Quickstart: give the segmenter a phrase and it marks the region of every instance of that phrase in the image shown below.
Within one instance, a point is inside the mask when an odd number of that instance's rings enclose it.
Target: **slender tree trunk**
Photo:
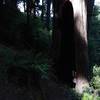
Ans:
[[[30,3],[29,0],[27,0],[26,4],[27,6],[27,26],[29,26],[30,22],[30,5],[29,7]]]
[[[53,0],[53,15],[54,13],[53,18],[53,28],[52,41],[53,39],[52,46],[52,55],[54,63],[54,66],[52,67],[55,67],[55,64],[58,62],[59,54],[60,49],[59,51],[60,47],[60,33],[58,29],[59,29],[57,25],[57,19],[59,18],[56,18],[60,15],[58,15],[59,11],[57,8],[59,8],[59,4],[60,6],[59,2],[58,4],[59,0],[57,1],[58,0]]]
[[[46,1],[42,0],[42,7],[41,16],[41,20],[44,21],[44,14],[45,2]]]
[[[26,1],[24,0],[23,3],[24,9],[24,13],[26,10]]]
[[[50,29],[50,12],[51,0],[47,0],[47,7],[46,20],[46,26],[49,31]]]

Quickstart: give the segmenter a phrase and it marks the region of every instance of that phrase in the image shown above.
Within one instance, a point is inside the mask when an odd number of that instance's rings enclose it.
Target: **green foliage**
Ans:
[[[95,89],[100,88],[100,76],[95,76],[97,77],[93,77],[92,82],[92,84]]]
[[[3,6],[5,7],[0,8],[0,13],[1,11],[0,17],[2,21],[1,21],[0,25],[1,29],[0,28],[0,33],[3,33],[1,34],[0,35],[0,43],[4,42],[2,43],[5,43],[2,45],[0,44],[0,54],[2,58],[2,62],[0,66],[3,64],[3,66],[7,66],[12,65],[24,67],[30,67],[34,68],[41,73],[41,77],[44,78],[48,78],[48,72],[50,64],[49,63],[48,55],[48,51],[50,47],[51,43],[51,35],[49,31],[47,31],[47,30],[39,17],[34,17],[30,16],[30,22],[28,26],[27,23],[27,17],[25,13],[22,13],[17,10],[11,9],[9,7]],[[29,49],[26,48],[29,46],[31,46],[31,48]],[[8,45],[5,45],[6,44]],[[6,68],[5,69],[6,71]]]
[[[89,88],[86,88],[82,95],[82,100],[99,100],[100,98],[100,67],[96,65],[94,66],[93,67],[93,78],[91,79],[90,86]]]
[[[1,70],[5,70],[10,66],[18,66],[26,68],[35,68],[37,72],[39,72],[41,76],[41,78],[47,78],[48,80],[48,76],[49,66],[50,68],[49,60],[47,56],[43,56],[45,55],[43,53],[39,53],[35,54],[36,53],[31,50],[28,50],[18,51],[11,48],[9,48],[3,45],[0,45],[0,55],[2,58],[2,62],[0,64],[0,73],[1,71]],[[1,66],[5,66],[4,68]]]
[[[50,48],[51,41],[51,37],[50,33],[45,29],[47,28],[41,27],[38,26],[37,29],[35,27],[36,31],[37,32],[34,32],[33,36],[34,34],[34,42],[36,43],[38,51],[39,50],[44,50],[42,49],[46,50],[44,49],[48,50],[46,49]],[[42,25],[41,24],[41,26],[42,26]]]
[[[43,78],[48,79],[48,64],[38,64],[34,66],[34,63],[33,66],[36,70],[37,71],[40,73],[42,79]]]
[[[23,48],[23,47],[25,48],[30,47],[39,52],[42,51],[48,51],[46,50],[50,47],[51,41],[51,39],[50,32],[46,30],[46,29],[43,23],[42,23],[40,18],[39,17],[33,18],[35,17],[30,16],[30,23],[31,24],[27,25],[27,17],[25,13],[22,13],[17,10],[14,10],[9,8],[3,7],[4,8],[0,8],[0,9],[2,12],[0,16],[2,20],[2,22],[0,24],[2,30],[0,30],[0,32],[3,34],[1,35],[0,36],[2,42],[6,42],[6,44],[10,44],[17,47],[18,48]]]
[[[93,75],[96,76],[100,76],[100,67],[97,65],[96,64],[93,68]]]
[[[97,5],[95,5],[93,11],[93,15],[94,17],[98,15],[99,15],[100,11],[100,7]]]
[[[95,100],[100,100],[100,97],[96,97]]]
[[[91,95],[87,93],[83,93],[82,100],[94,100],[94,99],[93,95]]]
[[[99,46],[100,40],[100,12],[99,14],[100,10],[100,7],[96,6],[94,6],[93,16],[91,18],[89,26],[90,24],[89,28],[90,27],[88,40],[89,44],[89,54],[90,64],[92,65],[96,64],[100,64],[100,44]]]
[[[93,77],[91,81],[91,86],[92,84],[93,88],[98,89],[100,89],[100,67],[96,65],[93,67]]]

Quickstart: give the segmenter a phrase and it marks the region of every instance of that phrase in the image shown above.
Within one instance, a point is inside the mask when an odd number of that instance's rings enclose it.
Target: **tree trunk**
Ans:
[[[68,78],[72,78],[71,73],[72,75],[72,71],[70,70],[75,70],[76,68],[76,86],[75,86],[77,91],[81,93],[83,92],[83,87],[88,86],[88,70],[89,72],[88,65],[88,55],[87,32],[87,2],[84,0],[54,0],[53,4],[54,8],[54,19],[53,42],[53,47],[55,51],[53,54],[54,56],[54,61],[55,63],[54,68],[56,65],[56,71],[59,70],[58,72],[60,72],[59,74],[60,75],[67,79],[67,84],[70,83],[72,83],[68,81],[72,81]],[[62,7],[64,3],[65,2],[69,2],[70,6],[66,8],[66,6],[68,6],[68,4],[65,5],[65,10],[62,14]],[[74,31],[70,31],[73,30],[73,26],[72,21],[74,17]],[[61,54],[68,56],[66,57],[65,58],[61,57]],[[62,50],[62,44],[64,49],[66,50],[62,53],[60,53],[64,50]],[[66,64],[59,64],[59,62],[65,63],[66,61]],[[64,42],[67,42],[66,43],[66,45],[69,45],[65,47]],[[68,35],[63,36],[61,35],[65,34],[66,33]],[[69,57],[70,57],[73,59],[68,60],[70,59],[66,58]],[[68,62],[73,62],[73,64],[69,64]],[[73,34],[71,39],[71,34],[70,36],[69,33]],[[65,62],[60,60],[63,59],[65,60]],[[61,29],[60,29],[61,27],[66,27]],[[75,64],[74,63],[73,58],[74,59],[75,60]],[[74,50],[74,51],[72,51],[72,47]],[[72,11],[72,8],[73,8],[74,11]],[[63,40],[65,38],[66,38],[65,41]],[[72,38],[75,39],[72,41]],[[67,54],[70,53],[70,55],[70,56]],[[75,50],[75,55],[74,55],[74,52]],[[62,38],[62,37],[65,37],[63,39]],[[73,55],[76,57],[74,58]],[[67,67],[68,68],[65,68],[63,67]],[[73,14],[70,13],[73,12]],[[65,23],[62,22],[66,21],[65,22]],[[62,40],[64,41],[63,43]],[[72,46],[70,45],[73,45],[73,47]],[[71,53],[73,54],[72,56]],[[71,6],[72,3],[72,7]],[[70,28],[71,26],[72,28]],[[65,33],[63,32],[65,31]],[[68,38],[69,36],[69,40]],[[74,43],[72,42],[74,41]],[[63,68],[63,70],[61,69]],[[61,72],[59,71],[63,71]],[[64,78],[63,80],[65,80]],[[63,14],[65,15],[62,15]],[[74,35],[74,38],[73,37]],[[75,68],[72,68],[73,67]]]
[[[83,87],[88,86],[88,70],[89,72],[88,65],[88,48],[87,44],[88,46],[87,41],[87,2],[84,0],[80,1],[82,0],[71,0],[73,5],[74,10],[74,14],[75,30],[75,50],[76,54],[75,52],[76,66],[76,90],[81,93],[83,92]]]
[[[73,85],[73,79],[72,72],[75,67],[75,63],[74,60],[75,62],[74,55],[75,55],[74,52],[75,52],[74,47],[74,22],[73,13],[73,9],[72,5],[70,1],[58,0],[60,1],[56,0],[53,2],[54,10],[54,28],[53,33],[54,31],[53,38],[53,43],[54,53],[53,51],[54,59],[54,67],[59,80],[64,83],[67,83],[68,86],[73,87],[74,83]]]
[[[44,23],[44,18],[45,10],[44,12],[45,8],[45,0],[42,0],[42,6],[41,15],[41,19]]]
[[[30,1],[28,0],[26,1],[27,9],[27,26],[29,26],[30,22]]]
[[[50,29],[50,10],[51,0],[47,0],[47,7],[46,20],[46,26],[49,31]]]
[[[24,12],[25,14],[26,8],[26,1],[24,0],[23,1]]]

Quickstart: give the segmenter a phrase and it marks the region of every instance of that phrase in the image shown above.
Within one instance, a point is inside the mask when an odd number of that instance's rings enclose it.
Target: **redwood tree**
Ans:
[[[71,69],[76,71],[76,82],[75,80],[76,85],[76,89],[78,92],[82,92],[84,86],[88,86],[88,70],[89,72],[88,63],[88,52],[87,35],[87,3],[86,1],[88,0],[59,0],[55,0],[53,1],[54,11],[54,22],[53,39],[53,47],[55,51],[53,52],[54,58],[54,63],[55,61],[54,67],[56,67],[56,71],[58,70],[59,73],[58,76],[63,73],[67,73],[62,76],[67,78],[66,79],[70,78],[69,72],[70,67],[76,67],[77,68]],[[74,18],[74,43],[76,43],[72,46],[76,47],[74,49],[75,53],[75,66],[74,65],[74,64],[69,64],[71,66],[67,66],[68,59],[66,56],[66,60],[64,57],[65,62],[64,63],[66,62],[66,64],[59,64],[59,62],[62,62],[60,56],[62,51],[61,50],[61,45],[63,31],[60,28],[66,25],[66,30],[70,30],[68,24],[63,25],[62,22],[63,17],[62,14],[62,8],[65,2],[70,2],[72,4],[73,10],[73,17],[71,18]],[[70,19],[66,19],[64,18],[65,23],[71,23],[69,22],[73,20],[71,20],[70,17],[67,17],[65,17]],[[65,11],[64,11],[66,14],[66,16],[68,15],[69,16],[70,10],[69,8],[69,13]],[[60,69],[64,68],[62,67],[67,67],[66,70],[66,71]],[[66,49],[66,52],[72,53],[70,51]],[[69,83],[71,83],[67,81],[67,85]],[[70,32],[69,31],[65,31],[65,32],[67,34],[66,32]],[[61,71],[63,72],[60,73],[60,71]],[[71,42],[70,39],[69,42]],[[73,58],[71,55],[72,58],[71,61]],[[72,62],[74,63],[74,61]],[[73,30],[73,27],[72,28]],[[68,56],[69,58],[69,55]]]

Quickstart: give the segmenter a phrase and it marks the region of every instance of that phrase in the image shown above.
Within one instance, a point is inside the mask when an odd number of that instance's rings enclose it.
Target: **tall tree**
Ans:
[[[54,22],[53,39],[53,47],[55,51],[54,53],[53,51],[54,57],[54,59],[55,65],[53,66],[57,67],[59,74],[59,75],[63,73],[63,77],[67,79],[66,80],[72,77],[71,74],[72,73],[71,71],[72,67],[75,67],[76,65],[76,86],[75,86],[77,91],[82,92],[84,86],[88,86],[88,70],[89,72],[88,65],[88,52],[87,35],[87,4],[86,0],[55,0],[53,1],[54,11]],[[68,36],[69,37],[68,32],[71,32],[69,27],[68,24],[67,25],[63,23],[62,23],[61,19],[62,19],[66,22],[65,23],[70,23],[70,26],[72,26],[70,21],[72,21],[72,19],[70,19],[74,17],[74,42],[76,43],[72,45],[75,46],[75,64],[69,64],[70,66],[67,65],[69,60],[64,58],[66,63],[65,65],[63,64],[59,65],[59,62],[61,62],[61,56],[60,56],[62,51],[61,50],[62,46],[61,48],[61,45],[64,45],[60,43],[62,42],[63,44],[62,40],[62,34],[64,34],[62,30],[60,30],[60,28],[66,26],[66,30],[64,29],[66,34],[67,34],[66,37],[65,38],[67,39],[66,44],[68,45],[67,42],[70,41],[68,42],[72,42],[67,38],[66,38]],[[69,6],[71,8],[68,8],[68,3],[69,1],[71,5],[72,3],[73,10],[73,17],[67,17],[69,16],[72,16],[72,14],[70,15],[69,14],[72,8]],[[65,7],[66,11],[64,11],[65,15],[64,15],[62,15],[62,8],[65,3],[66,3]],[[68,50],[67,50],[69,46],[68,46],[65,47],[67,47],[66,52],[72,53]],[[68,56],[72,58],[70,62],[72,61],[74,57],[70,54],[72,56]],[[63,68],[67,70],[65,71],[60,69],[62,69]],[[69,43],[69,44],[70,46],[71,44]],[[63,72],[60,72],[61,70]],[[70,80],[69,80],[67,81],[72,81]],[[67,5],[67,10],[66,8]],[[66,18],[64,17],[65,16],[66,16]],[[67,30],[69,31],[65,31]],[[72,49],[71,47],[70,49]],[[65,55],[67,56],[67,54]],[[74,61],[72,62],[74,63]],[[70,70],[70,74],[69,72]],[[69,9],[69,12],[68,11]],[[72,28],[73,30],[73,27]],[[65,68],[66,67],[68,68]]]
[[[54,63],[55,61],[54,67],[56,71],[56,73],[58,77],[63,83],[67,83],[68,85],[72,87],[74,85],[72,79],[73,81],[72,71],[75,67],[75,59],[74,61],[75,56],[73,55],[75,55],[74,51],[75,53],[74,46],[74,22],[73,9],[72,5],[70,1],[65,2],[64,0],[58,0],[60,1],[55,0],[53,3],[54,7],[54,28],[53,33],[54,31],[53,38],[53,47],[55,52],[53,52],[54,58]]]
[[[84,91],[83,90],[83,88],[86,84],[88,87],[88,70],[89,72],[88,65],[88,48],[87,44],[88,46],[87,41],[87,4],[86,0],[80,1],[82,0],[71,0],[73,5],[74,10],[74,14],[75,28],[75,47],[76,55],[75,53],[76,61],[76,89],[80,92]]]
[[[45,8],[45,0],[42,0],[42,4],[41,15],[41,20],[44,21],[44,17],[45,11],[44,12]]]
[[[32,11],[34,8],[34,0],[26,0],[26,4],[27,12],[27,23],[29,26],[30,22],[30,17],[32,13]]]
[[[46,24],[48,31],[50,27],[50,12],[51,0],[46,0],[47,2],[47,6],[46,19]]]

